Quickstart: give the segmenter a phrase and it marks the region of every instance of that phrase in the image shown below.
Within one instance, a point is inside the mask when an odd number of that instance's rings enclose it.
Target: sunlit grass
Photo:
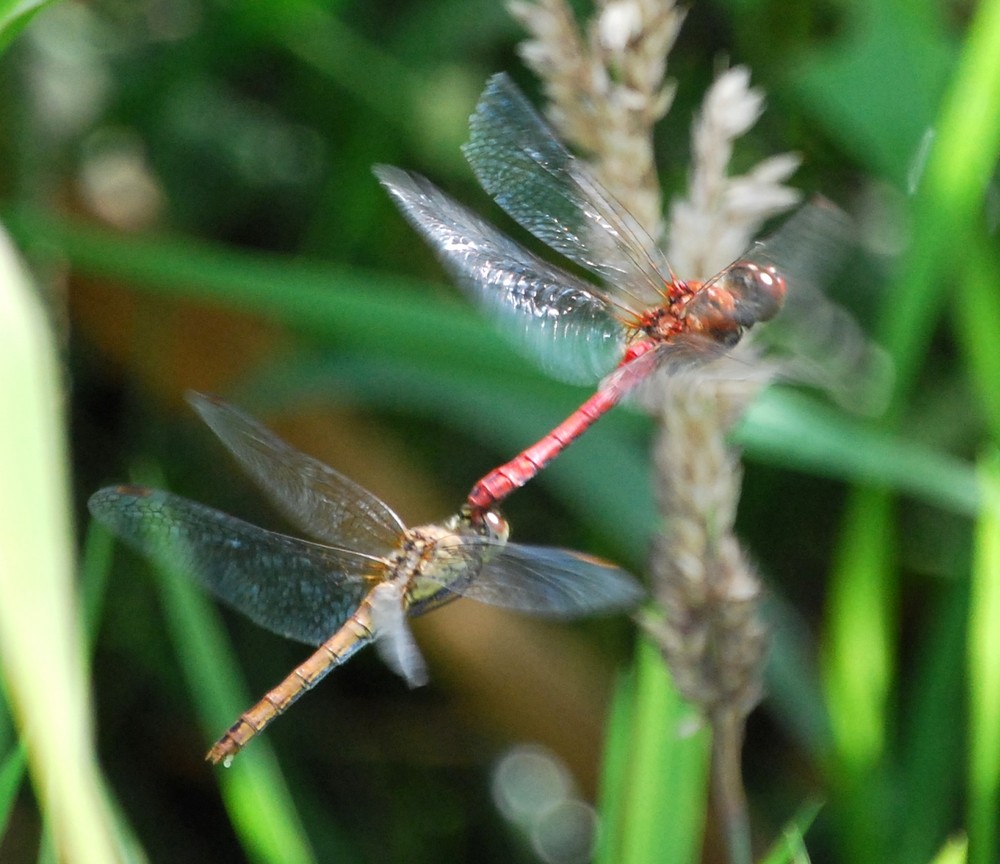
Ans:
[[[709,732],[676,691],[656,646],[648,637],[639,640],[633,669],[620,681],[608,727],[601,806],[602,820],[595,860],[604,864],[640,864],[653,861],[698,862],[705,821],[704,799],[708,785],[709,753]]]
[[[55,849],[63,860],[102,864],[118,859],[113,829],[94,752],[88,688],[80,660],[82,644],[73,582],[75,557],[69,508],[66,428],[63,418],[64,396],[55,345],[45,313],[5,234],[0,233],[0,402],[7,407],[5,423],[0,424],[0,520],[5,532],[0,548],[0,646],[7,698],[21,735],[34,791],[42,804]],[[7,812],[19,781],[21,752],[17,749],[5,756],[4,773]]]
[[[972,575],[968,643],[968,678],[969,729],[968,808],[969,860],[975,864],[985,864],[997,860],[998,844],[998,814],[1000,810],[1000,669],[1000,515],[1000,458],[995,454],[981,466],[981,477],[984,490],[984,504],[977,528]]]

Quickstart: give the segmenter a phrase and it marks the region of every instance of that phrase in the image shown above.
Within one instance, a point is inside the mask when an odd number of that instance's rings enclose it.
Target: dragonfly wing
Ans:
[[[787,293],[783,309],[774,320],[760,328],[759,339],[778,356],[785,376],[822,389],[843,406],[862,413],[876,413],[884,407],[893,380],[893,368],[887,354],[870,340],[847,311],[824,293],[823,288],[831,283],[855,241],[853,224],[847,214],[828,201],[818,198],[803,206],[771,236],[750,250],[744,259],[775,266],[787,282]]]
[[[426,685],[428,678],[426,664],[415,641],[407,620],[407,614],[404,602],[404,590],[402,582],[385,582],[376,586],[371,593],[370,602],[376,638],[376,649],[386,664],[406,681],[411,688]]]
[[[115,535],[162,566],[181,571],[258,624],[285,637],[311,644],[320,644],[342,625],[372,587],[380,561],[361,554],[319,545],[269,531],[171,493],[134,485],[104,488],[90,497],[88,505],[92,515]]]
[[[463,540],[464,548],[481,563],[478,568],[470,568],[470,578],[446,584],[450,591],[484,603],[525,613],[555,618],[572,618],[593,614],[608,613],[633,607],[643,599],[645,592],[632,576],[617,566],[598,558],[562,549],[503,543],[482,538]]]
[[[621,305],[637,314],[650,304],[661,302],[669,268],[653,240],[623,206],[601,186],[586,165],[572,156],[507,75],[500,73],[490,79],[470,120],[470,140],[462,149],[482,186],[514,220],[556,251],[604,279]]]
[[[623,350],[624,328],[600,290],[537,257],[420,176],[389,166],[376,166],[374,172],[409,222],[421,233],[453,277],[485,312],[498,322],[515,345],[542,365],[551,375],[576,383],[591,383],[612,368]]]
[[[333,545],[377,555],[394,546],[405,527],[397,515],[382,501],[362,487],[330,467],[290,446],[247,414],[217,398],[192,392],[188,394],[189,402],[241,465],[286,517],[311,536]]]

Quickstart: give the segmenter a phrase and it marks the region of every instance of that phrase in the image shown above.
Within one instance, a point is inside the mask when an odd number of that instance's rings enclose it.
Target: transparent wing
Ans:
[[[394,547],[405,527],[399,518],[385,503],[356,483],[319,461],[291,447],[247,414],[217,398],[191,392],[186,398],[241,465],[286,517],[311,536],[333,545],[376,555]]]
[[[556,618],[571,618],[623,610],[637,605],[645,595],[643,589],[626,571],[601,559],[568,550],[512,544],[481,538],[463,538],[455,542],[474,564],[469,569],[467,578],[443,583],[452,592],[488,604],[530,614]],[[434,574],[426,574],[426,578],[434,581]]]
[[[533,255],[420,176],[389,166],[375,166],[374,172],[409,222],[421,233],[453,277],[491,318],[497,321],[514,344],[553,376],[576,383],[589,383],[607,372],[621,356],[625,328],[599,289]]]
[[[588,168],[570,154],[511,80],[503,73],[491,77],[470,120],[470,140],[462,149],[482,186],[512,218],[554,250],[601,277],[613,291],[616,302],[636,313],[651,304],[662,302],[665,281],[669,281],[670,269],[653,241],[637,222],[595,179]]]
[[[667,342],[661,342],[628,362],[621,364],[600,382],[600,389],[616,394],[618,402],[639,388],[648,386],[655,387],[658,375],[679,375],[687,373],[705,374],[705,367],[714,361],[727,355],[729,348],[718,341],[694,334],[679,334]]]
[[[849,216],[827,200],[818,198],[803,206],[771,236],[748,251],[744,259],[775,266],[787,281],[787,293],[783,309],[774,320],[761,327],[755,336],[782,361],[782,371],[785,376],[825,390],[844,407],[864,413],[877,413],[884,406],[893,380],[893,368],[887,354],[870,340],[847,311],[824,294],[823,288],[831,283],[854,242],[854,229]]]
[[[262,529],[213,509],[164,491],[132,486],[102,488],[87,502],[93,516],[123,541],[163,566],[180,570],[258,624],[285,637],[311,644],[320,644],[342,625],[377,580],[380,561],[361,554],[319,545]]]
[[[407,614],[404,604],[404,589],[402,581],[381,583],[371,592],[370,599],[372,618],[376,633],[376,649],[386,664],[413,688],[426,684],[428,679],[426,664],[415,641],[407,620]]]

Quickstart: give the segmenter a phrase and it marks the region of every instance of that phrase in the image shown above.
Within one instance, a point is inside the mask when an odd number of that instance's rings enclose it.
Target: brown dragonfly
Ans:
[[[283,636],[319,646],[318,650],[239,718],[206,755],[209,762],[230,764],[235,754],[306,691],[368,643],[374,642],[384,660],[413,687],[426,682],[426,668],[405,620],[462,596],[528,614],[565,618],[629,609],[643,599],[643,590],[627,572],[603,560],[567,550],[508,543],[509,525],[497,511],[466,508],[443,522],[408,529],[388,505],[337,471],[290,446],[243,412],[213,397],[190,393],[189,402],[289,521],[318,542],[273,532],[169,492],[137,486],[114,486],[97,491],[89,500],[90,513],[117,536],[155,561],[182,571],[253,621]]]

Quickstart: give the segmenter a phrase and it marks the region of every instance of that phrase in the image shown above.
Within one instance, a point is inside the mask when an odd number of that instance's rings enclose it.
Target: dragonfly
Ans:
[[[835,207],[805,206],[770,241],[757,245],[716,275],[704,280],[678,278],[656,245],[625,207],[603,188],[585,164],[573,157],[512,81],[502,73],[490,79],[470,120],[470,139],[462,148],[480,184],[515,221],[552,249],[599,279],[599,285],[540,258],[417,174],[387,165],[376,165],[373,172],[404,215],[430,245],[451,275],[518,345],[555,376],[574,383],[601,383],[593,395],[542,439],[481,479],[466,498],[472,508],[489,509],[528,481],[656,370],[686,370],[727,354],[753,325],[771,320],[782,310],[788,292],[787,263],[805,238],[823,237],[839,219]]]
[[[245,745],[327,674],[372,641],[387,664],[413,687],[427,682],[426,667],[407,625],[407,618],[428,612],[461,596],[519,612],[564,619],[631,609],[644,598],[643,589],[627,572],[602,559],[562,549],[508,543],[509,525],[497,510],[475,511],[467,507],[442,522],[409,529],[386,503],[339,472],[286,443],[247,414],[217,398],[191,392],[188,401],[235,458],[283,514],[313,541],[271,531],[172,493],[140,486],[122,485],[99,489],[87,502],[92,515],[115,535],[169,570],[182,572],[256,623],[285,637],[320,647],[232,725],[207,754],[208,761],[228,765]]]

